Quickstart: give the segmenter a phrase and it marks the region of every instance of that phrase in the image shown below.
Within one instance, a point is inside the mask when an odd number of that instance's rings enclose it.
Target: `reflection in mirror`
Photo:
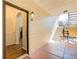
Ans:
[[[17,14],[17,21],[18,19],[17,26],[18,28],[17,29],[16,38],[17,36],[16,40],[16,44],[19,44],[19,48],[22,48],[22,32],[23,34],[22,27],[22,16],[20,12]]]
[[[6,52],[6,59],[15,59],[21,56],[22,55],[27,53],[27,34],[26,36],[27,32],[27,23],[26,25],[27,21],[26,23],[27,17],[26,18],[27,13],[25,12],[20,10],[8,5],[5,5],[5,22],[6,20],[5,25],[5,44],[6,50],[5,48]]]

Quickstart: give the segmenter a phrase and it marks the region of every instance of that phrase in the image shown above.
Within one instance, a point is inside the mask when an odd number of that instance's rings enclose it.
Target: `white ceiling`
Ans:
[[[35,4],[36,3],[38,5],[46,11],[52,15],[56,15],[61,13],[65,10],[67,10],[71,12],[77,11],[76,10],[76,0],[33,0]]]

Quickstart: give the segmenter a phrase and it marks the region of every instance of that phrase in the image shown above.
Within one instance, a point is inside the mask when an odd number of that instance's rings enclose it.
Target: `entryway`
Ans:
[[[13,4],[6,1],[3,2],[5,2],[4,5],[5,11],[4,9],[5,15],[5,49],[6,47],[5,51],[6,55],[5,53],[6,57],[4,58],[9,59],[15,59],[19,57],[24,54],[29,54],[29,47],[28,32],[28,11],[17,6]]]

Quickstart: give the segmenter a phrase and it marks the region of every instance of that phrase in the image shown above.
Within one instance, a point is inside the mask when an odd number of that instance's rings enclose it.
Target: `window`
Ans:
[[[68,22],[68,13],[64,13],[66,14],[61,14],[59,17],[59,26],[65,26]]]

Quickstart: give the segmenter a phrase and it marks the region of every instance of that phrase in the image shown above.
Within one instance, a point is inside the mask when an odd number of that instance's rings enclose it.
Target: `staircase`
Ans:
[[[68,25],[71,26],[76,26],[77,24],[77,12],[70,12],[68,15]]]
[[[58,41],[59,41],[63,40],[62,33],[62,28],[58,27],[56,30],[56,34],[55,32],[53,40]]]

